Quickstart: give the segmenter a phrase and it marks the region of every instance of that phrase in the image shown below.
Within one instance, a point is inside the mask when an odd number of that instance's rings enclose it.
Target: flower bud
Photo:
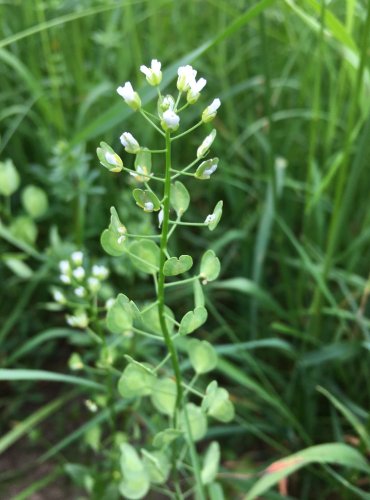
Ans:
[[[74,265],[75,264],[77,266],[81,266],[81,265],[83,261],[83,252],[81,251],[76,251],[71,254],[71,259]]]
[[[216,136],[216,131],[214,128],[211,133],[203,140],[202,144],[198,147],[197,152],[197,159],[201,158],[207,154]]]
[[[134,91],[132,86],[130,82],[126,82],[124,85],[117,88],[117,93],[125,100],[126,104],[130,107],[135,111],[136,111],[141,108],[141,100],[137,92]]]
[[[120,137],[121,144],[124,146],[125,150],[129,153],[135,154],[140,151],[140,147],[138,142],[137,141],[132,135],[132,134],[128,132],[124,132]]]
[[[162,128],[167,131],[168,130],[173,131],[177,130],[179,126],[180,118],[175,112],[170,109],[167,109],[163,114],[162,120],[161,123]]]
[[[152,86],[156,86],[160,84],[162,80],[161,64],[158,60],[154,59],[151,62],[151,66],[149,69],[147,66],[143,65],[140,66],[140,70],[146,77],[147,82]]]
[[[9,196],[13,194],[18,188],[20,183],[20,177],[14,165],[12,160],[10,159],[0,163],[0,194],[5,196]]]
[[[202,120],[205,124],[211,121],[216,117],[217,111],[221,104],[221,102],[219,98],[215,98],[212,103],[206,108],[205,109],[202,114]]]
[[[74,315],[67,315],[66,318],[67,323],[71,326],[75,328],[79,328],[83,329],[87,327],[89,321],[86,312],[83,310],[78,310],[74,312]]]
[[[84,279],[85,275],[85,271],[83,267],[80,266],[73,270],[72,274],[74,278],[78,281],[80,281]]]
[[[120,172],[123,168],[123,164],[121,159],[114,151],[109,145],[104,142],[100,142],[100,147],[97,148],[97,155],[99,159],[101,164],[111,172]]]

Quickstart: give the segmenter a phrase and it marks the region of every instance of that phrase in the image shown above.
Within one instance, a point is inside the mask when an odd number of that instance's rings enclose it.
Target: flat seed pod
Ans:
[[[177,394],[176,384],[174,380],[169,378],[165,378],[163,379],[158,379],[153,386],[153,388],[151,396],[152,402],[156,409],[160,412],[167,415],[172,416],[174,412]]]
[[[201,260],[200,269],[200,273],[202,278],[207,282],[214,281],[218,277],[220,272],[221,266],[220,262],[213,250],[207,250],[203,255]]]
[[[189,206],[190,200],[190,196],[188,191],[184,185],[180,181],[176,181],[171,187],[171,204],[175,211],[177,216],[181,216],[185,213]]]
[[[145,239],[134,241],[130,246],[129,249],[130,254],[129,255],[132,262],[135,267],[139,270],[146,273],[151,274],[156,273],[159,269],[160,250],[157,244],[153,241]]]
[[[190,311],[184,315],[182,319],[180,324],[179,331],[180,335],[186,335],[193,332],[203,324],[204,324],[206,320],[208,315],[207,311],[204,307],[200,306],[195,308],[194,311]]]
[[[183,273],[187,271],[191,268],[193,264],[193,260],[191,256],[187,255],[182,255],[178,258],[176,257],[172,257],[165,262],[163,271],[165,276],[174,276]]]
[[[188,344],[188,348],[187,348],[191,364],[197,374],[201,374],[206,373],[213,370],[217,365],[218,357],[216,351],[210,343],[206,341],[202,341],[195,339],[191,339]]]
[[[123,294],[119,294],[115,300],[112,306],[108,309],[106,321],[108,329],[113,333],[121,333],[132,328],[133,322],[133,316],[132,307],[128,298]]]

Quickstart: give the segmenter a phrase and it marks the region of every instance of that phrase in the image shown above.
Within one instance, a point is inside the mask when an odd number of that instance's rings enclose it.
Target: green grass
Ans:
[[[35,442],[38,455],[58,457],[61,464],[77,461],[72,443],[82,443],[88,420],[77,397],[61,409],[73,389],[63,382],[85,383],[85,400],[96,378],[73,380],[66,362],[72,350],[92,349],[87,340],[64,329],[63,316],[48,310],[49,287],[57,281],[56,261],[80,243],[94,256],[103,257],[98,235],[106,227],[112,202],[125,207],[134,227],[135,218],[124,183],[115,183],[103,173],[94,156],[100,139],[117,146],[120,132],[132,129],[135,136],[142,133],[117,97],[115,88],[127,79],[139,83],[138,67],[157,56],[165,65],[164,82],[172,82],[179,64],[190,63],[208,80],[209,95],[219,96],[223,103],[215,123],[219,139],[215,147],[221,162],[212,186],[194,185],[192,210],[195,215],[222,198],[225,207],[220,229],[213,233],[211,244],[223,262],[221,279],[207,289],[208,324],[202,336],[221,346],[218,373],[237,404],[237,423],[220,431],[227,498],[248,493],[262,468],[283,457],[324,442],[351,443],[364,455],[369,454],[369,256],[370,236],[368,159],[370,146],[369,61],[370,4],[366,1],[273,0],[143,1],[25,1],[1,2],[0,81],[0,159],[12,158],[21,175],[23,185],[38,184],[48,192],[51,209],[38,223],[39,235],[34,246],[9,233],[7,212],[3,207],[0,217],[0,268],[1,366],[0,377],[9,381],[0,395],[5,408],[1,424],[6,443],[40,425],[41,433],[46,409],[66,414],[74,424],[66,437],[60,418],[51,443]],[[370,487],[361,474],[312,465],[296,474],[288,489],[293,498],[361,498]],[[118,289],[135,290],[135,295],[145,299],[149,287],[122,265],[112,263],[112,284]],[[200,231],[185,230],[175,244],[184,249],[191,244],[200,256],[207,243]],[[10,252],[23,257],[33,272],[28,278],[16,275],[5,263]],[[50,389],[33,381],[55,371],[60,375],[59,399],[50,398]],[[189,300],[189,290],[181,287],[170,294],[173,302]],[[174,152],[175,161],[186,161],[198,145],[195,141],[186,151]],[[18,193],[11,200],[12,217],[22,212]],[[45,485],[59,476],[60,468],[45,475]],[[108,436],[109,411],[99,420]],[[143,102],[154,102],[155,92],[142,92]],[[89,463],[88,454],[80,445],[80,463]],[[15,420],[23,427],[11,428]],[[148,358],[155,355],[149,345]]]

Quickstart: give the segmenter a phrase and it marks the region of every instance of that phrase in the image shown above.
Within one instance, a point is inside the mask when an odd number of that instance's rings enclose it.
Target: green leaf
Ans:
[[[220,447],[218,442],[213,441],[209,446],[206,452],[202,469],[201,474],[201,479],[203,484],[207,484],[212,483],[216,476],[218,471],[220,460]]]
[[[167,415],[172,416],[174,412],[177,394],[177,390],[175,380],[168,378],[163,379],[157,379],[153,386],[152,390],[151,399],[153,404],[158,411],[162,413]]]
[[[194,311],[190,311],[184,315],[182,319],[180,324],[179,331],[180,335],[185,335],[191,333],[204,324],[207,319],[208,314],[206,309],[201,306],[195,308]]]
[[[205,341],[201,341],[196,339],[191,339],[188,344],[188,352],[191,364],[197,374],[202,374],[211,371],[216,367],[218,359],[217,353],[213,347],[209,342]]]
[[[174,276],[183,273],[187,271],[191,268],[193,264],[193,260],[191,256],[187,255],[182,255],[178,258],[176,257],[172,257],[165,262],[163,271],[165,276]]]
[[[129,248],[129,255],[132,262],[135,267],[139,270],[146,273],[151,274],[155,273],[159,270],[160,250],[157,244],[153,240],[141,239],[143,240],[138,240],[132,243]]]
[[[216,170],[218,165],[219,159],[217,158],[213,158],[202,162],[198,167],[195,173],[195,177],[202,180],[210,179],[210,177]]]
[[[123,443],[120,447],[121,451],[121,457],[120,462],[123,479],[119,487],[121,494],[128,499],[140,499],[145,497],[149,490],[150,486],[149,478],[143,463],[140,459],[135,449],[127,443]]]
[[[186,406],[181,415],[180,426],[181,430],[186,434],[187,427],[185,418],[185,411],[187,412],[187,416],[189,423],[191,434],[191,436],[194,441],[198,441],[203,438],[206,434],[207,430],[207,418],[205,414],[201,408],[192,403],[187,403]]]
[[[206,390],[206,394],[203,400],[202,405],[202,409],[207,412],[208,415],[222,422],[226,423],[231,421],[234,417],[235,412],[234,407],[232,403],[229,398],[229,395],[227,390],[223,388],[219,388],[216,381],[212,381],[208,386]]]
[[[221,265],[219,260],[213,250],[207,250],[203,255],[201,260],[200,269],[200,273],[202,278],[207,282],[216,280],[220,273]]]
[[[108,229],[104,230],[101,236],[101,244],[103,248],[109,255],[116,256],[121,256],[125,252],[126,248],[125,242],[127,229],[121,222],[115,207],[111,207],[110,210],[111,215],[110,222]]]
[[[129,299],[122,293],[118,295],[113,304],[109,309],[107,313],[106,323],[109,330],[113,333],[118,334],[131,329],[133,324],[133,316],[132,307]]]
[[[165,448],[181,435],[183,434],[180,430],[173,428],[168,428],[163,431],[160,432],[154,436],[153,441],[153,446],[157,448]]]
[[[97,155],[99,159],[101,164],[110,171],[115,173],[122,171],[123,167],[122,159],[115,152],[107,143],[101,142],[99,147],[97,149]]]
[[[145,396],[152,394],[152,388],[157,378],[145,368],[147,367],[142,367],[138,364],[129,363],[118,382],[118,390],[122,397],[127,398]]]
[[[28,214],[34,219],[39,217],[45,214],[48,209],[48,199],[46,193],[40,188],[36,186],[28,185],[22,192],[21,198],[23,206]]]
[[[190,201],[190,196],[188,191],[184,185],[180,181],[176,181],[171,188],[171,204],[175,211],[178,217],[181,217],[185,213],[188,208]]]
[[[22,254],[5,254],[2,259],[6,265],[14,274],[20,278],[25,279],[29,279],[33,274],[32,269],[22,260],[23,256]]]
[[[136,202],[139,207],[143,208],[144,212],[151,212],[160,210],[161,207],[160,202],[154,192],[147,190],[138,189],[138,188],[133,190],[133,196]]]
[[[103,385],[88,379],[67,375],[60,373],[41,370],[23,369],[0,369],[0,380],[10,381],[21,380],[29,381],[32,380],[39,380],[51,382],[63,382],[87,387],[100,390],[104,389]]]
[[[155,484],[164,484],[167,480],[169,476],[171,467],[168,459],[166,455],[163,451],[157,451],[149,452],[142,448],[143,460],[144,466],[149,476],[151,482]]]
[[[222,215],[223,202],[221,199],[216,205],[211,215],[207,216],[205,223],[207,221],[209,230],[212,231],[216,228],[220,220]]]
[[[9,227],[9,231],[15,238],[23,241],[28,244],[33,245],[37,239],[38,231],[37,227],[33,220],[29,216],[20,216],[15,218]]]
[[[18,189],[20,182],[20,177],[17,170],[14,165],[12,160],[9,159],[3,162],[0,162],[0,194],[6,196],[10,196]]]
[[[370,467],[362,455],[355,449],[347,445],[340,443],[328,443],[310,447],[275,462],[266,469],[263,476],[255,483],[245,498],[245,500],[253,500],[259,497],[283,479],[303,467],[313,463],[326,464],[328,463],[340,465],[365,472],[368,476],[370,472]]]

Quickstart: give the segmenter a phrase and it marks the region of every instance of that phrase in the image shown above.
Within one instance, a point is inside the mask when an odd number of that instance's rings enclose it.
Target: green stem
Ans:
[[[141,114],[152,126],[153,127],[163,136],[165,135],[163,131],[148,117],[144,111],[144,110],[141,109],[140,112]]]
[[[177,353],[168,330],[165,318],[165,284],[164,265],[166,260],[167,240],[169,229],[169,215],[170,207],[171,185],[171,143],[170,132],[166,131],[165,137],[166,141],[166,166],[164,191],[163,218],[160,248],[160,260],[158,278],[158,310],[160,323],[165,343],[167,347],[168,351],[171,355],[171,360],[175,376],[177,391],[176,403],[174,415],[174,423],[176,424],[176,417],[177,411],[181,409],[183,398],[183,392],[181,375],[178,357]]]
[[[174,141],[184,136],[193,131],[203,124],[203,122],[202,120],[187,130],[182,133],[178,134],[178,135],[173,137],[171,140],[172,141]]]
[[[189,278],[173,282],[167,283],[163,286],[165,286],[165,288],[174,286],[181,285],[192,282],[199,279],[200,277],[200,275],[199,275]]]

